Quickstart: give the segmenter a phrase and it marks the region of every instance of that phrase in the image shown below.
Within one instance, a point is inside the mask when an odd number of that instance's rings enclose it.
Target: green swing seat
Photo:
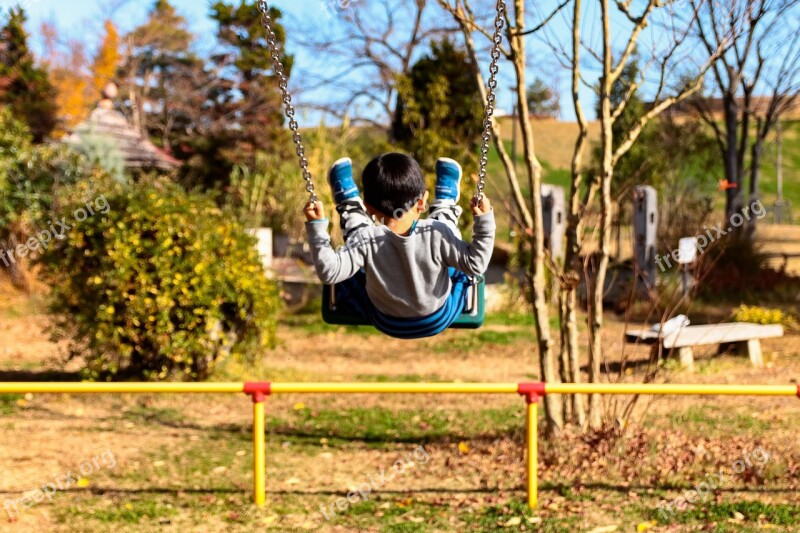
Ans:
[[[471,284],[468,289],[467,303],[461,315],[450,327],[457,329],[479,329],[485,322],[485,281],[482,277]],[[337,308],[335,296],[335,286],[325,285],[323,289],[322,298],[322,315],[325,322],[332,325],[367,326],[373,325],[362,317],[355,314],[345,312]]]

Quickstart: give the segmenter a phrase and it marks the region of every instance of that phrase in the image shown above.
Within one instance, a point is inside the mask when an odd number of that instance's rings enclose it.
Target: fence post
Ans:
[[[254,456],[254,504],[258,507],[264,507],[266,500],[266,485],[265,472],[266,468],[265,447],[265,399],[271,392],[271,383],[253,383],[249,382],[244,384],[244,393],[251,396],[253,403],[253,434]]]
[[[545,394],[545,383],[541,382],[535,383],[520,383],[518,386],[518,393],[526,398],[526,439],[527,451],[526,455],[527,489],[527,494],[528,506],[532,509],[536,509],[538,501],[538,406],[539,398]]]
[[[527,488],[528,506],[532,509],[537,508],[538,492],[538,396],[533,395],[533,398],[529,397],[527,401],[527,462]]]

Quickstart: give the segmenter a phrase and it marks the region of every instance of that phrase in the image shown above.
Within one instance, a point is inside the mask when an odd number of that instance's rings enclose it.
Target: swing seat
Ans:
[[[481,278],[470,277],[472,282],[467,289],[467,294],[465,306],[459,318],[448,327],[455,329],[479,329],[485,322],[485,279]],[[333,325],[364,326],[370,326],[374,325],[367,319],[355,313],[346,311],[337,306],[335,285],[327,285],[323,287],[322,300],[322,316],[325,323]]]

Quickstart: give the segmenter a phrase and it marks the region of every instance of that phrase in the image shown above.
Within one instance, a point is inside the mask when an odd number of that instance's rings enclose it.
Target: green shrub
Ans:
[[[8,231],[14,230],[23,232],[32,231],[44,224],[58,202],[60,191],[84,178],[90,178],[102,181],[101,171],[93,169],[86,159],[65,147],[57,145],[34,145],[30,130],[12,116],[8,108],[0,107],[0,226],[6,234],[1,237],[8,238]]]
[[[21,256],[10,252],[47,228],[60,216],[60,208],[81,198],[96,196],[98,190],[108,191],[110,178],[105,172],[92,166],[87,159],[66,147],[54,144],[42,145],[34,144],[30,129],[13,117],[8,107],[0,107],[0,269],[9,271],[13,283],[20,288],[28,288],[28,258],[39,254],[34,250]]]
[[[43,275],[52,287],[52,311],[59,317],[55,338],[69,338],[71,356],[85,359],[85,377],[92,379],[133,378],[156,379],[207,379],[216,363],[229,356],[246,357],[274,344],[279,301],[275,284],[266,278],[252,239],[228,211],[220,210],[206,195],[190,193],[167,181],[138,183],[106,198],[107,208],[74,225],[63,241],[43,255]]]

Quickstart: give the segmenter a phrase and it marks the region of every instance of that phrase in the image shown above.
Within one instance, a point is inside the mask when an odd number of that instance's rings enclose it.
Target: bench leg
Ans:
[[[753,339],[743,342],[737,343],[737,353],[741,354],[746,352],[750,359],[754,368],[763,368],[763,357],[759,339]]]
[[[694,365],[693,352],[691,347],[679,347],[678,352],[679,360],[682,367],[690,372],[694,372]]]

